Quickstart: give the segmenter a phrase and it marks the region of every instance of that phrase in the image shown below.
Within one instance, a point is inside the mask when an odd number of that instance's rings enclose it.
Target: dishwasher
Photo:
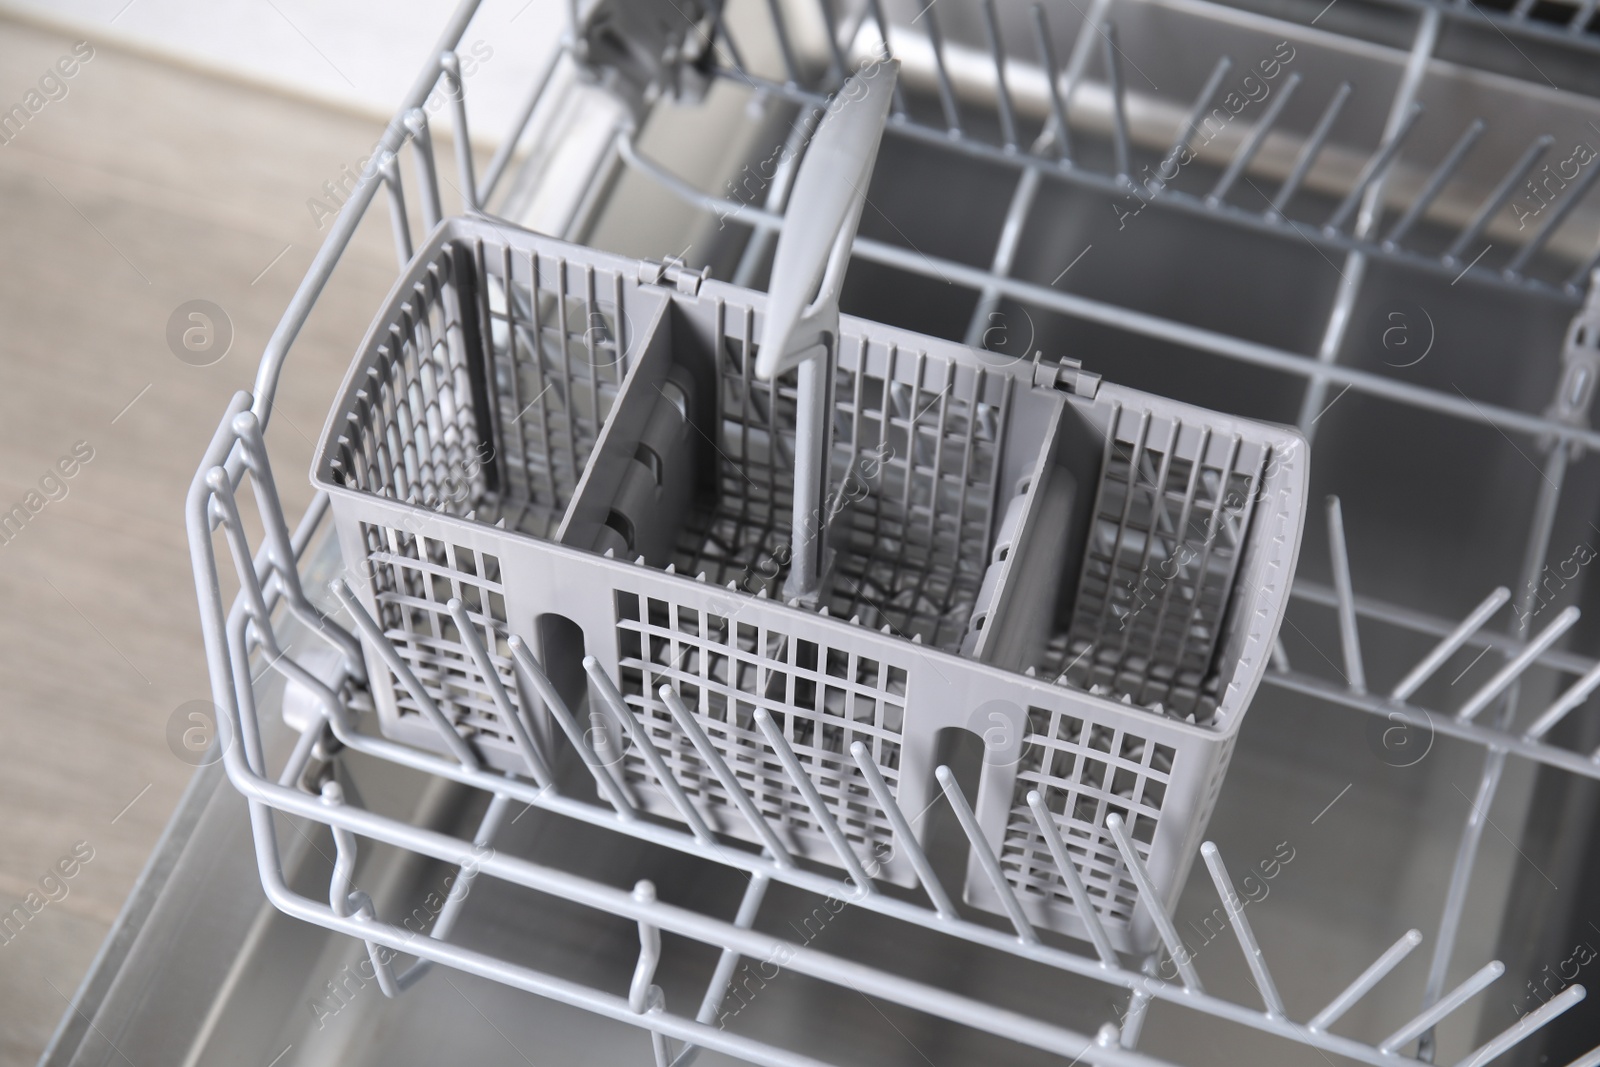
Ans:
[[[1600,1012],[1585,1000],[1600,943],[1600,663],[1590,605],[1600,493],[1591,410],[1600,363],[1600,29],[1594,0],[931,0],[570,0],[560,46],[491,139],[470,126],[458,46],[478,12],[465,0],[395,114],[265,351],[253,389],[234,397],[197,469],[186,510],[217,736],[43,1058],[42,1065],[685,1064],[1600,1064]],[[285,515],[267,432],[287,356],[361,222],[381,199],[399,264],[318,437],[308,511]]]

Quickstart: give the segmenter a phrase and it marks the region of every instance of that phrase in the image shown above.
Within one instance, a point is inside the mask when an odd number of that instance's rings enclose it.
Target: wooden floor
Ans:
[[[38,508],[0,551],[0,907],[32,903],[38,914],[0,936],[0,1067],[34,1064],[147,857],[192,771],[169,747],[168,728],[178,708],[209,695],[182,518],[183,499],[200,454],[232,392],[249,386],[261,350],[323,237],[307,204],[326,180],[367,153],[381,124],[175,69],[101,45],[0,153],[0,516],[17,506]],[[270,436],[292,515],[308,500],[309,457],[339,377],[394,274],[385,218],[363,231],[294,351]],[[17,103],[73,46],[59,35],[0,21],[0,113]],[[212,366],[189,366],[170,351],[166,330],[174,308],[198,298],[223,307],[235,334],[228,354]],[[72,878],[50,877],[63,859]],[[71,478],[53,478],[63,460]]]

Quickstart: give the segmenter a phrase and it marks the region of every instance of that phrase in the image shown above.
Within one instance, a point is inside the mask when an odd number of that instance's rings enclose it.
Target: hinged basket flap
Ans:
[[[371,576],[359,595],[433,701],[495,767],[518,769],[513,739],[446,603],[460,598],[514,706],[539,709],[506,644],[517,636],[535,650],[574,716],[595,715],[592,738],[635,804],[670,818],[680,817],[645,763],[595,705],[579,660],[596,658],[711,828],[756,839],[656,693],[669,685],[795,855],[831,864],[839,857],[752,718],[761,709],[782,733],[850,843],[891,881],[914,880],[849,753],[864,742],[899,802],[915,816],[932,804],[941,730],[958,729],[985,739],[975,817],[1029,911],[1042,924],[1078,931],[1025,802],[1038,789],[1116,939],[1139,946],[1152,936],[1104,824],[1118,813],[1161,893],[1175,894],[1215,797],[1242,712],[1265,665],[1287,594],[1304,514],[1305,448],[1296,434],[1113,386],[1076,390],[1077,376],[860,319],[843,318],[827,397],[827,495],[816,519],[828,560],[815,606],[777,601],[789,565],[797,400],[794,374],[763,382],[755,372],[765,297],[723,282],[679,285],[653,266],[483,221],[448,220],[431,236],[368,335],[325,431],[314,478],[329,489],[349,571]],[[394,676],[368,652],[380,724],[391,737],[430,747],[440,744]],[[980,878],[969,879],[969,899],[998,907]]]

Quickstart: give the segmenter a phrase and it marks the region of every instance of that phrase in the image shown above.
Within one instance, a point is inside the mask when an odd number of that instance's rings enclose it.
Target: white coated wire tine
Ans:
[[[1041,66],[1047,78],[1053,119],[1055,124],[1055,136],[1059,158],[1064,162],[1070,163],[1072,156],[1067,107],[1059,86],[1059,66],[1047,16],[1042,4],[1034,3],[1031,8],[1032,17],[1035,25]]]
[[[1368,187],[1385,173],[1396,157],[1403,143],[1413,128],[1424,107],[1420,103],[1413,103],[1406,113],[1392,137],[1382,144],[1363,169],[1351,191],[1323,227],[1325,233],[1337,233],[1356,210]]]
[[[927,22],[927,30],[934,57],[940,100],[948,131],[954,134],[960,134],[962,128],[955,96],[946,66],[943,37],[938,22],[936,4],[930,4],[922,13]]]
[[[1117,38],[1116,23],[1108,22],[1105,26],[1103,34],[1104,49],[1103,53],[1112,105],[1114,158],[1117,177],[1125,182],[1130,181],[1129,139],[1125,108],[1124,89]]]
[[[910,824],[882,776],[866,745],[860,741],[854,741],[850,749],[853,758],[861,772],[872,795],[889,820],[899,846],[907,857],[923,886],[936,913],[945,918],[957,918],[956,908],[943,887],[915,836]]]
[[[625,730],[665,792],[696,838],[708,846],[717,845],[714,836],[697,809],[692,805],[678,780],[668,767],[646,731],[595,657],[585,656],[582,663],[591,683],[601,695],[601,702]]]
[[[1283,642],[1281,634],[1275,636],[1271,657],[1272,666],[1281,672],[1287,673],[1292,670],[1286,647]]]
[[[1522,735],[1525,740],[1536,741],[1557,725],[1569,712],[1583,703],[1600,683],[1600,662],[1578,679],[1541,713]]]
[[[1361,655],[1352,581],[1350,572],[1341,501],[1336,495],[1328,495],[1326,503],[1327,523],[1334,585],[1338,600],[1338,615],[1344,664],[1349,688],[1357,694],[1366,692],[1364,669]]]
[[[507,640],[514,660],[529,681],[537,695],[590,772],[599,791],[613,807],[620,819],[631,820],[636,814],[631,802],[609,767],[604,764],[588,742],[584,732],[579,727],[562,697],[520,637],[514,634]]]
[[[1397,247],[1413,226],[1425,213],[1427,209],[1459,167],[1466,155],[1472,148],[1486,128],[1485,122],[1480,118],[1473,120],[1430,177],[1420,192],[1383,240],[1384,247],[1390,249]]]
[[[1511,598],[1510,589],[1498,586],[1459,624],[1434,647],[1395,687],[1390,694],[1391,699],[1404,703],[1419,688],[1497,612]]]
[[[1293,72],[1273,99],[1242,143],[1207,199],[1207,203],[1212,206],[1220,205],[1233,185],[1255,156],[1302,78],[1299,72]]]
[[[407,113],[404,122],[413,143],[413,154],[419,189],[418,197],[421,207],[424,234],[431,232],[441,219],[442,211],[434,151],[426,112],[421,108],[416,108]]]
[[[1549,649],[1580,617],[1582,611],[1574,606],[1570,606],[1559,613],[1541,633],[1529,643],[1478,690],[1474,693],[1456,714],[1458,721],[1470,722],[1528,668],[1536,658]]]
[[[649,1005],[649,992],[661,954],[660,929],[640,919],[638,925],[640,944],[640,953],[630,982],[629,993],[629,1006],[636,1013],[643,1013]],[[632,895],[635,900],[643,904],[653,903],[656,899],[655,886],[648,880],[640,880],[635,885]]]
[[[1230,56],[1222,55],[1218,59],[1206,81],[1183,120],[1172,144],[1163,158],[1162,169],[1183,152],[1193,138],[1207,108],[1234,62]]]
[[[1584,198],[1600,173],[1600,168],[1589,167],[1579,176],[1565,196],[1556,204],[1547,220],[1533,236],[1517,253],[1504,269],[1507,275],[1518,275],[1561,226],[1569,214]]]
[[[1579,33],[1586,27],[1596,8],[1597,0],[1581,0],[1567,25],[1568,32]]]
[[[1600,1067],[1600,1046],[1596,1046],[1587,1053],[1574,1060],[1565,1067]]]
[[[402,269],[409,264],[413,254],[413,249],[409,226],[408,214],[398,160],[390,154],[376,168],[387,188],[390,204],[391,223],[399,265]]]
[[[839,36],[837,20],[829,0],[815,0],[822,19],[829,49],[830,73],[842,83],[848,73],[848,65],[839,44]]]
[[[815,820],[852,880],[864,893],[873,894],[877,889],[849,844],[848,840],[777,724],[765,708],[757,707],[753,717],[791,780],[801,795]]]
[[[888,23],[882,11],[881,0],[868,0],[868,8],[872,18],[878,29],[884,58],[893,58],[893,51],[890,41]],[[903,86],[901,80],[897,78],[894,85],[893,114],[897,117],[904,117],[906,113]]]
[[[333,579],[331,591],[351,615],[359,629],[386,665],[416,702],[425,717],[439,734],[446,745],[461,764],[473,770],[482,770],[481,761],[473,749],[443,713],[376,621],[369,615],[347,583],[341,579]]]
[[[547,761],[529,731],[520,711],[512,702],[477,630],[477,626],[459,598],[451,598],[446,606],[470,655],[483,677],[502,720],[529,771],[530,775],[541,788],[546,788],[553,784],[554,778]]]
[[[1137,887],[1140,900],[1148,910],[1169,956],[1173,961],[1186,988],[1195,993],[1203,993],[1203,987],[1193,965],[1190,953],[1182,944],[1170,915],[1161,901],[1159,892],[1127,834],[1123,820],[1117,813],[1111,812],[1106,819],[1106,825]]]
[[[1521,183],[1523,178],[1554,141],[1553,135],[1544,134],[1534,140],[1484,201],[1465,229],[1460,232],[1443,257],[1443,261],[1448,264],[1458,263],[1465,252],[1477,239],[1490,220],[1497,214]]]
[[[278,578],[281,592],[291,611],[308,627],[343,654],[346,668],[357,681],[365,682],[365,663],[359,641],[353,634],[313,606],[304,594],[296,556],[271,467],[260,422],[254,412],[246,410],[236,415],[230,424],[239,439],[241,457],[251,476],[262,527],[264,548]]]
[[[447,95],[451,101],[454,143],[460,187],[460,191],[465,211],[476,212],[480,207],[477,198],[477,186],[465,101],[465,86],[458,55],[453,51],[444,51],[439,58],[440,68],[449,84]]]
[[[1014,150],[1017,146],[1017,132],[1013,105],[1005,77],[1005,59],[998,18],[994,6],[994,0],[981,0],[980,4],[996,75],[997,104],[1004,146]]]
[[[1499,961],[1491,961],[1465,980],[1436,1003],[1423,1011],[1399,1029],[1378,1044],[1379,1051],[1392,1054],[1431,1028],[1504,973],[1504,965]]]
[[[1320,153],[1352,90],[1352,84],[1347,81],[1340,84],[1304,143],[1288,176],[1274,198],[1266,214],[1273,218],[1281,218],[1290,202]]]
[[[768,0],[768,8],[789,84],[796,87],[800,85],[800,68],[795,55],[787,28],[781,13],[781,5],[779,0]]]
[[[681,730],[691,741],[703,762],[709,766],[734,805],[759,837],[777,865],[781,867],[793,867],[794,862],[788,851],[777,836],[771,825],[761,814],[750,797],[697,721],[678,695],[670,686],[663,684],[658,688],[658,695]]]
[[[725,998],[740,957],[739,952],[724,947],[696,1017],[698,1021],[708,1023],[714,1020],[721,1005]],[[751,929],[764,899],[770,881],[766,875],[755,873],[750,876],[733,924],[740,929]],[[686,1048],[675,1062],[679,1067],[686,1064],[686,1057],[690,1050]]]
[[[1101,961],[1109,966],[1117,966],[1119,961],[1084,885],[1076,866],[1062,839],[1048,808],[1038,790],[1031,790],[1027,795],[1027,802],[1046,845],[1071,896],[1074,906]]]
[[[968,801],[948,766],[941,765],[935,769],[935,775],[961,826],[970,843],[972,856],[984,871],[1015,930],[1019,939],[1028,944],[1037,943],[1039,939],[1027,918],[992,849],[986,840]]]
[[[1587,991],[1580,985],[1572,985],[1553,997],[1459,1061],[1454,1067],[1484,1067],[1584,999]]]
[[[1424,940],[1420,930],[1411,929],[1400,938],[1306,1025],[1313,1032],[1325,1030],[1345,1014],[1369,991],[1375,986]]]
[[[1218,848],[1213,842],[1207,841],[1201,845],[1201,853],[1228,916],[1269,1015],[1286,1018],[1285,1006],[1266,965],[1264,957],[1228,874]]]

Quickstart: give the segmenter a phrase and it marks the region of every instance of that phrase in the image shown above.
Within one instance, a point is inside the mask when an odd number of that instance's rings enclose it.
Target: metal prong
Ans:
[[[1297,191],[1323,147],[1352,89],[1351,82],[1343,82],[1339,86],[1303,145],[1290,173],[1274,198],[1267,214],[1271,217],[1282,217],[1286,207]]]
[[[833,813],[827,806],[787,740],[766,709],[758,707],[754,713],[754,719],[810,810],[815,820],[853,881],[864,893],[875,893],[877,889],[849,844]]]
[[[1378,1045],[1379,1051],[1390,1055],[1425,1032],[1503,974],[1505,967],[1500,961],[1492,961],[1464,981],[1434,1005],[1424,1010]]]
[[[446,605],[470,657],[477,666],[505,727],[510,734],[531,776],[542,789],[553,784],[554,777],[542,752],[534,741],[521,710],[513,704],[478,632],[477,627],[459,598],[451,598]]]
[[[898,843],[914,869],[937,914],[943,918],[952,919],[957,917],[955,906],[944,889],[914,834],[909,822],[885,782],[866,745],[859,740],[851,744],[851,755],[862,773],[870,792],[891,823]]]
[[[1349,688],[1356,693],[1365,693],[1366,689],[1354,600],[1340,499],[1335,495],[1329,495],[1326,502],[1327,520],[1334,585],[1338,600],[1338,614],[1343,654]]]
[[[1112,102],[1113,142],[1116,176],[1126,181],[1130,180],[1129,137],[1125,109],[1124,90],[1115,23],[1107,23],[1103,32],[1104,54],[1109,90]]]
[[[426,113],[422,108],[416,108],[407,113],[404,122],[413,143],[413,154],[419,188],[418,198],[420,202],[424,234],[430,232],[440,221],[442,213],[435,158],[430,129]]]
[[[1231,56],[1223,55],[1218,60],[1181,124],[1174,140],[1164,157],[1161,165],[1158,169],[1158,181],[1162,171],[1181,155],[1195,135],[1206,109],[1232,66]]]
[[[691,804],[676,777],[668,767],[646,731],[594,656],[585,656],[582,664],[591,682],[600,694],[604,704],[627,733],[665,792],[696,838],[703,844],[715,846],[715,838],[698,811]]]
[[[590,746],[563,699],[520,637],[513,635],[507,640],[514,659],[528,679],[536,693],[591,773],[599,790],[611,804],[621,819],[629,820],[635,817],[633,806],[619,782]]]
[[[1457,713],[1456,718],[1463,722],[1470,722],[1496,697],[1500,695],[1534,660],[1551,646],[1575,623],[1581,614],[1577,607],[1569,606],[1557,615],[1543,631],[1504,666],[1470,698]]]
[[[477,212],[480,207],[477,198],[477,184],[465,103],[464,80],[461,72],[459,58],[454,51],[445,51],[440,57],[440,67],[450,85],[449,97],[452,109],[453,136],[463,209],[468,212]]]
[[[1600,663],[1598,663],[1564,691],[1548,708],[1542,712],[1523,734],[1525,740],[1533,741],[1541,738],[1567,714],[1584,702],[1600,682]]]
[[[1051,814],[1037,790],[1031,790],[1027,795],[1027,802],[1058,871],[1067,887],[1076,910],[1096,951],[1104,964],[1117,967],[1119,961],[1084,885],[1076,866],[1061,837]]]
[[[1368,187],[1382,176],[1393,162],[1423,109],[1422,105],[1414,103],[1407,111],[1392,137],[1382,144],[1363,169],[1355,185],[1324,226],[1324,232],[1336,233],[1357,209]]]
[[[935,769],[935,775],[961,826],[969,841],[972,857],[976,859],[990,881],[995,893],[1021,941],[1031,944],[1039,941],[985,837],[967,800],[949,767],[941,765]]]
[[[783,60],[789,85],[800,86],[800,70],[782,14],[780,0],[768,0],[768,7],[776,37]]]
[[[1222,202],[1234,183],[1252,160],[1296,88],[1302,79],[1299,72],[1293,72],[1276,95],[1235,154],[1229,165],[1207,198],[1208,203],[1215,205]]]
[[[1511,598],[1507,587],[1498,587],[1446,636],[1395,686],[1390,695],[1391,699],[1404,702],[1423,684],[1475,633]]]
[[[996,76],[997,102],[1003,140],[1006,148],[1013,150],[1017,147],[1016,125],[1013,106],[1005,78],[1005,60],[998,19],[994,7],[993,0],[981,0],[980,6],[982,11]]]
[[[1463,159],[1475,144],[1487,126],[1482,119],[1475,119],[1467,128],[1430,177],[1421,192],[1383,240],[1384,247],[1396,248],[1419,218],[1424,215],[1427,209],[1459,167]]]
[[[359,629],[386,665],[416,702],[423,715],[435,729],[456,759],[471,770],[481,770],[481,763],[476,753],[444,714],[378,624],[364,608],[347,583],[336,578],[330,585],[336,597],[351,615]]]
[[[1457,263],[1468,247],[1474,243],[1493,216],[1499,212],[1526,174],[1553,142],[1553,136],[1546,134],[1535,139],[1482,204],[1477,213],[1448,249],[1443,258],[1445,263]]]
[[[1128,837],[1121,816],[1113,812],[1106,817],[1106,824],[1137,887],[1140,900],[1149,912],[1169,956],[1173,961],[1186,988],[1195,993],[1203,992],[1203,987],[1193,965],[1190,952],[1183,946],[1170,915],[1161,901],[1158,889],[1149,875],[1132,842]]]
[[[1420,930],[1412,929],[1400,938],[1307,1024],[1308,1030],[1315,1032],[1324,1030],[1340,1018],[1387,975],[1424,940]]]
[[[1535,1010],[1523,1016],[1519,1020],[1461,1060],[1455,1067],[1484,1067],[1584,999],[1587,993],[1584,986],[1574,985],[1568,987]],[[1600,1060],[1599,1055],[1589,1062]]]
[[[1224,865],[1217,846],[1208,841],[1202,844],[1201,853],[1227,913],[1264,1003],[1268,1015],[1282,1018],[1286,1016],[1285,1007],[1267,968],[1263,955]]]
[[[1507,275],[1518,275],[1562,224],[1568,215],[1583,199],[1600,173],[1600,167],[1591,166],[1575,181],[1570,191],[1552,210],[1550,217],[1529,242],[1521,248],[1504,270]]]
[[[1035,25],[1041,65],[1047,77],[1058,153],[1062,162],[1071,162],[1071,148],[1067,106],[1060,89],[1059,80],[1059,68],[1047,16],[1041,4],[1034,3],[1031,10]]]
[[[730,768],[676,692],[665,684],[658,688],[658,694],[681,730],[691,741],[703,762],[709,766],[734,805],[759,837],[777,865],[781,867],[793,867],[793,860],[769,823],[761,814]]]
[[[937,19],[936,4],[930,3],[921,16],[927,18],[929,39],[934,55],[940,100],[948,131],[953,134],[961,133],[961,125],[955,96],[946,66],[943,38]]]

